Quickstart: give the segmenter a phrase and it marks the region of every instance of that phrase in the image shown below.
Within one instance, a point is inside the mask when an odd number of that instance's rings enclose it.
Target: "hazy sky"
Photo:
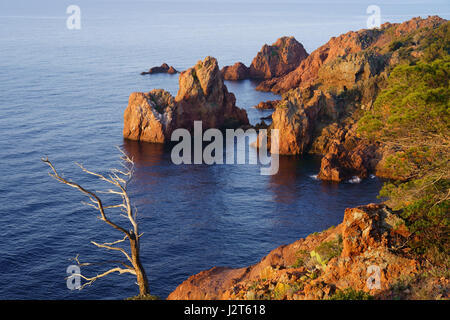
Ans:
[[[179,5],[186,6],[199,7],[214,10],[215,5],[219,11],[222,6],[239,6],[252,5],[253,10],[257,11],[266,4],[276,4],[280,7],[284,7],[292,5],[303,6],[308,10],[321,11],[326,15],[326,11],[333,10],[338,6],[349,11],[362,7],[366,7],[370,5],[377,5],[391,17],[398,16],[402,16],[402,12],[414,13],[418,15],[437,14],[448,19],[450,15],[450,0],[411,0],[407,1],[399,0],[345,0],[341,1],[321,0],[283,0],[279,1],[269,0],[169,0],[162,1],[152,0],[41,0],[37,1],[29,0],[2,0],[0,3],[0,16],[11,15],[37,15],[52,16],[64,15],[64,9],[73,4],[88,8],[96,8],[101,11],[109,11],[114,9],[114,7],[121,7],[125,6],[131,9],[135,7],[147,8],[151,11],[152,5],[166,5],[169,10],[172,6],[175,10]]]

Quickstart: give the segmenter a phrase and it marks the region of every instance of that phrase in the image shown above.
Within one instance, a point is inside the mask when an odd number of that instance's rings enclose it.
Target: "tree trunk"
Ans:
[[[134,233],[131,233],[130,242],[133,266],[135,270],[136,274],[137,281],[139,288],[139,296],[149,295],[150,293],[147,276],[143,267],[140,261],[139,248],[139,242]]]

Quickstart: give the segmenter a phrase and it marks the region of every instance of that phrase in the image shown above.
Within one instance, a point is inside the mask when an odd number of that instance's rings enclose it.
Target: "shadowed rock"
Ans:
[[[158,67],[153,67],[146,72],[142,72],[141,75],[153,74],[162,73],[175,74],[179,72],[174,68],[175,67],[170,66],[165,63]]]

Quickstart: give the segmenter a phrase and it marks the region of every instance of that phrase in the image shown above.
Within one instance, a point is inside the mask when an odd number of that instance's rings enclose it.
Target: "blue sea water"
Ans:
[[[136,294],[137,288],[131,276],[110,276],[81,291],[69,291],[66,286],[66,267],[72,263],[69,259],[79,254],[81,261],[98,262],[118,259],[115,255],[94,247],[89,241],[113,241],[121,236],[97,219],[97,212],[80,204],[85,198],[75,190],[60,184],[48,176],[48,168],[39,159],[47,155],[64,175],[94,190],[100,190],[103,185],[80,172],[74,162],[78,162],[95,171],[104,172],[118,164],[117,146],[122,147],[136,161],[136,174],[130,186],[130,193],[139,213],[142,236],[142,260],[148,274],[152,293],[164,298],[190,275],[217,265],[239,267],[256,263],[274,248],[341,222],[345,208],[378,201],[376,197],[382,182],[375,178],[356,183],[330,184],[313,179],[320,164],[315,158],[281,157],[279,174],[272,176],[261,176],[257,165],[195,165],[177,166],[171,163],[169,151],[159,145],[123,141],[123,114],[130,92],[163,88],[176,95],[178,84],[176,75],[140,76],[140,72],[165,62],[182,71],[208,55],[216,57],[221,67],[241,60],[248,65],[264,43],[272,43],[282,35],[294,35],[310,52],[333,36],[366,27],[366,1],[127,1],[17,1],[0,2],[0,227],[0,299],[122,299]],[[448,1],[379,1],[383,21],[400,22],[415,16],[439,15],[447,19],[450,11]],[[278,98],[270,93],[255,92],[252,81],[227,82],[228,90],[236,94],[238,105],[247,109],[253,124],[268,113],[250,108],[261,101]],[[66,8],[72,4],[80,5],[82,15],[82,30],[68,30]],[[106,270],[107,265],[99,265],[95,271]]]

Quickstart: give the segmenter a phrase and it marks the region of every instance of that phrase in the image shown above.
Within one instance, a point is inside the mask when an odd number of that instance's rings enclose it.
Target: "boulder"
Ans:
[[[307,151],[309,146],[312,141],[316,121],[321,111],[328,105],[333,103],[332,98],[330,95],[317,90],[312,93],[312,96],[305,99],[302,90],[293,90],[284,96],[282,101],[278,103],[276,108],[272,116],[272,123],[269,129],[275,129],[279,130],[279,141],[278,146],[279,150],[279,154],[288,155],[302,154]],[[264,138],[260,135],[259,139]]]
[[[254,106],[254,108],[262,110],[268,110],[275,109],[278,104],[280,103],[280,100],[268,100],[270,101],[260,102],[258,105]]]
[[[355,123],[347,128],[335,127],[336,131],[329,136],[320,141],[315,141],[315,149],[319,148],[325,154],[321,160],[321,167],[318,175],[318,179],[338,182],[350,179],[353,177],[366,178],[375,170],[380,159],[383,156],[379,149],[379,144],[371,143],[357,137]],[[321,142],[325,145],[320,146]]]
[[[232,66],[226,66],[221,70],[224,80],[229,80],[234,81],[248,79],[249,77],[249,68],[242,63],[241,62],[237,62]]]

